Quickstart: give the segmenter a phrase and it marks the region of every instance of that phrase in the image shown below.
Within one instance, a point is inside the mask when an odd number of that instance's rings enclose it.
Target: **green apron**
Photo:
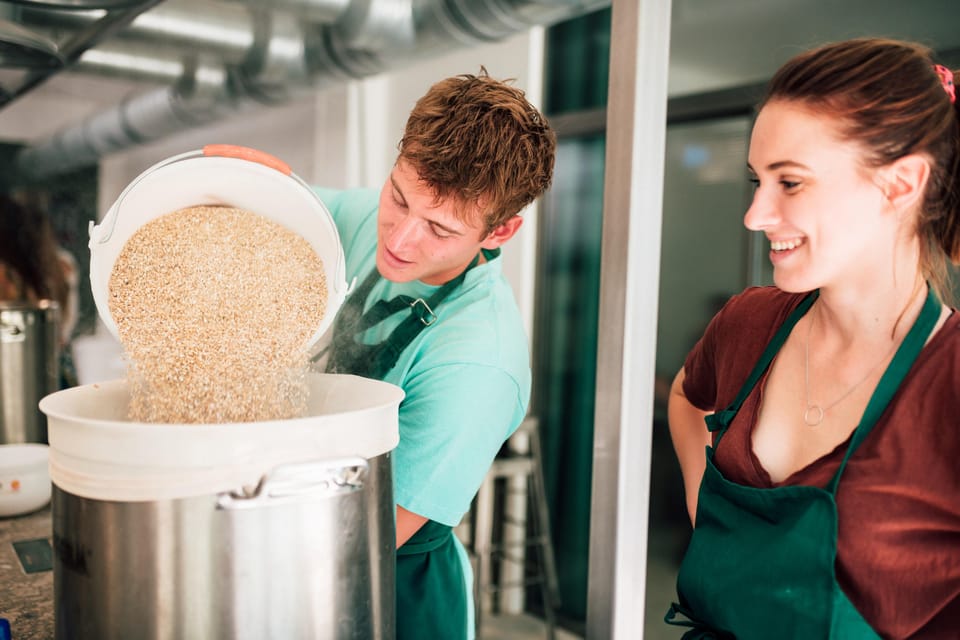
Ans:
[[[429,520],[397,551],[396,579],[397,583],[396,598],[397,640],[464,640],[467,636],[468,617],[467,608],[468,597],[463,570],[451,527]]]
[[[880,638],[850,602],[836,580],[837,507],[835,498],[839,480],[849,459],[878,420],[923,347],[939,317],[941,305],[931,290],[920,314],[878,384],[853,435],[842,462],[826,489],[810,486],[759,488],[739,485],[725,479],[713,463],[715,447],[795,325],[816,299],[817,292],[811,293],[787,318],[767,347],[732,405],[707,417],[708,429],[717,432],[715,444],[706,450],[706,468],[699,492],[695,529],[679,571],[677,586],[680,603],[674,603],[664,618],[667,623],[692,628],[683,635],[684,640],[734,638],[738,640],[799,639],[874,640]]]
[[[467,594],[463,569],[451,527],[429,520],[396,552],[396,640],[462,640],[466,638],[468,625]],[[436,310],[442,301],[462,283],[468,271],[479,262],[479,254],[461,274],[435,291],[427,300],[400,295],[388,301],[378,301],[365,311],[367,298],[380,276],[375,267],[345,302],[335,320],[331,344],[313,360],[329,353],[326,369],[327,373],[348,373],[382,380],[395,365],[403,351],[422,330],[440,319]],[[409,313],[382,343],[366,345],[359,338],[367,330],[401,310]],[[501,251],[481,250],[488,261],[498,256]]]
[[[375,266],[361,284],[349,297],[336,315],[330,345],[315,356],[314,361],[329,353],[325,371],[329,373],[348,373],[382,380],[395,365],[404,349],[411,343],[422,330],[436,322],[440,318],[434,310],[445,298],[462,284],[468,271],[479,262],[479,254],[462,273],[436,290],[427,300],[398,294],[391,300],[379,300],[364,312],[367,299],[373,287],[381,276]],[[400,311],[408,311],[407,315],[385,340],[377,344],[365,344],[359,338],[365,331]],[[500,254],[498,249],[490,252],[482,251],[490,260]]]

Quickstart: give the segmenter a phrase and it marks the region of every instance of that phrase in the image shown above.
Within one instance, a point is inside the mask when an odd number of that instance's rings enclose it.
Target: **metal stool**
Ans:
[[[516,589],[519,595],[517,613],[522,612],[522,590],[528,586],[539,585],[543,604],[548,640],[555,638],[555,611],[560,599],[544,484],[538,419],[529,417],[521,424],[495,460],[473,502],[470,520],[458,529],[458,535],[463,539],[475,562],[475,597],[476,625],[479,632],[482,615],[494,611],[493,595],[500,592],[502,601],[506,590]],[[532,549],[537,553],[533,572],[526,553]]]

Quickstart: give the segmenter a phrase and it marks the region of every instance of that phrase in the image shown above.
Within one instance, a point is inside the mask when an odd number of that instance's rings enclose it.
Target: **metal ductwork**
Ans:
[[[255,109],[278,104],[336,82],[373,75],[406,62],[461,47],[496,41],[534,26],[550,24],[608,6],[611,0],[219,0],[168,0],[140,14],[110,38],[76,56],[70,71],[123,77],[161,83],[166,86],[133,98],[57,132],[50,138],[20,151],[15,167],[25,178],[42,178],[91,164],[103,155]],[[20,24],[50,39],[87,28],[103,18],[103,11],[46,12],[26,8],[20,12]]]

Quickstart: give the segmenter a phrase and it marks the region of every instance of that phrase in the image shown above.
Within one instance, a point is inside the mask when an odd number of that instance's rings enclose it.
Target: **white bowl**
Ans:
[[[15,516],[38,510],[49,502],[51,495],[51,484],[48,466],[49,450],[47,444],[29,443],[0,445],[0,517]]]

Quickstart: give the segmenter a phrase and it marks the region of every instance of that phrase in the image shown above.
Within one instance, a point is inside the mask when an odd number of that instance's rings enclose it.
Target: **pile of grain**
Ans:
[[[319,325],[326,307],[327,289],[322,261],[306,240],[277,223],[254,213],[229,207],[199,206],[175,211],[144,224],[128,239],[115,263],[109,282],[109,307],[128,361],[131,394],[130,419],[135,421],[175,423],[213,423],[258,421],[302,416],[306,410],[307,342]]]

